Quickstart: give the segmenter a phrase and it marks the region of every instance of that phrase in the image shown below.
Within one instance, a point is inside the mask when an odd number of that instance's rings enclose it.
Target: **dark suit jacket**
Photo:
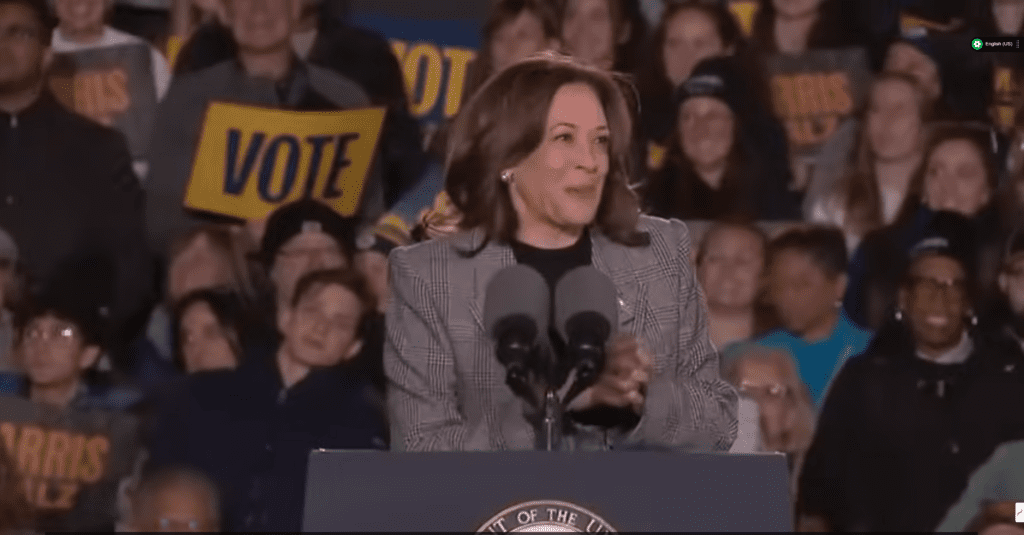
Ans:
[[[510,246],[492,242],[473,258],[463,258],[456,250],[476,249],[483,240],[483,232],[476,231],[393,250],[390,259],[393,293],[386,320],[385,362],[392,450],[399,451],[480,450],[533,449],[535,442],[535,430],[524,416],[525,405],[505,384],[505,374],[484,327],[483,311],[486,285],[499,270],[517,263]],[[683,222],[642,216],[639,228],[651,234],[650,246],[631,248],[616,244],[594,229],[592,233],[594,267],[608,276],[619,290],[619,331],[635,334],[654,356],[654,375],[647,389],[646,407],[638,425],[628,432],[603,432],[593,428],[578,437],[577,449],[603,449],[649,444],[695,449],[728,450],[736,435],[736,393],[719,375],[719,355],[708,338],[706,305],[690,262],[690,238]]]

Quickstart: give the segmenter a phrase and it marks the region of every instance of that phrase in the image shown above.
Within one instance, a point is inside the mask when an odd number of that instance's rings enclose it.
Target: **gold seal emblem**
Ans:
[[[508,532],[517,533],[541,532],[556,533],[561,532],[570,533],[574,532],[595,533],[618,533],[606,521],[587,509],[567,502],[551,500],[542,500],[523,503],[507,508],[487,521],[478,529],[477,533],[497,533]]]

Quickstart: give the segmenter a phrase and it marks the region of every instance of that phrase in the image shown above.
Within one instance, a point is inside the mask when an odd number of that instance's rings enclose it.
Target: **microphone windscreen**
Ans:
[[[484,310],[485,325],[490,336],[497,338],[499,334],[494,331],[502,321],[514,316],[525,317],[533,321],[539,334],[547,331],[549,323],[551,292],[543,276],[534,269],[524,265],[516,265],[502,269],[496,274],[488,284],[486,291]]]
[[[554,313],[556,328],[564,341],[569,341],[565,327],[570,320],[582,313],[599,316],[605,320],[610,333],[615,331],[618,324],[616,288],[610,279],[592,266],[583,266],[570,271],[561,278],[556,287]]]

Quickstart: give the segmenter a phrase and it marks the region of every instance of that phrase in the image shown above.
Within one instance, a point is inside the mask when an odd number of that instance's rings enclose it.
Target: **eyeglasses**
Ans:
[[[964,298],[966,295],[966,282],[962,279],[939,279],[928,277],[915,276],[910,278],[911,287],[916,293],[932,296],[940,294],[957,298]]]
[[[738,388],[739,393],[748,395],[755,398],[782,399],[788,397],[790,390],[788,386],[777,383],[759,384],[743,381]]]
[[[297,310],[301,318],[306,322],[312,322],[318,325],[325,325],[333,330],[338,331],[355,330],[354,320],[347,315],[341,314],[330,316],[324,313],[314,304],[299,305]]]
[[[37,325],[26,330],[24,334],[25,340],[35,342],[47,340],[53,340],[62,343],[68,343],[76,337],[77,333],[76,328],[69,326],[44,328]]]
[[[27,42],[39,39],[40,32],[36,29],[28,26],[20,25],[15,25],[5,28],[0,34],[0,41],[10,40],[21,43]]]

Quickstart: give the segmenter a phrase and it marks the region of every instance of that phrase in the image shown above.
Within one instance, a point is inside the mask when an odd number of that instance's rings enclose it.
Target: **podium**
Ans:
[[[584,532],[691,532],[714,531],[785,532],[793,530],[787,464],[782,454],[694,454],[642,451],[561,453],[557,452],[492,452],[404,453],[318,450],[311,452],[305,502],[304,531],[315,531]]]

